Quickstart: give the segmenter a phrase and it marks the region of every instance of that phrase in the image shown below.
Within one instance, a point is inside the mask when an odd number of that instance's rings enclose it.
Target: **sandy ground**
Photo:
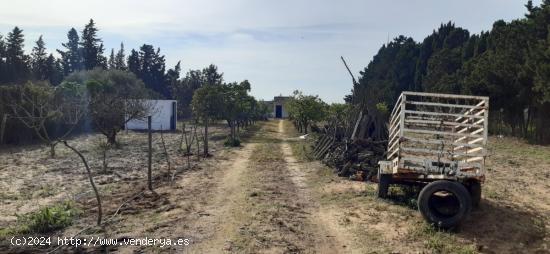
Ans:
[[[330,169],[315,161],[310,161],[298,155],[297,151],[306,145],[288,121],[269,121],[252,128],[240,148],[222,148],[221,142],[224,130],[218,127],[213,136],[213,157],[193,162],[194,168],[185,171],[185,156],[169,148],[174,167],[182,169],[172,185],[161,179],[162,174],[158,173],[156,194],[146,192],[129,201],[117,216],[102,229],[89,230],[81,233],[81,237],[100,236],[116,239],[151,238],[189,239],[189,246],[109,246],[108,251],[116,253],[388,253],[549,253],[550,185],[550,148],[529,145],[519,140],[495,139],[490,141],[492,154],[488,160],[487,182],[484,186],[482,205],[454,232],[437,231],[425,224],[411,200],[404,198],[400,189],[392,187],[390,200],[380,200],[375,197],[375,184],[351,181],[335,176]],[[87,189],[85,176],[72,155],[62,150],[58,159],[47,159],[46,150],[38,147],[0,153],[1,227],[12,225],[17,218],[11,214],[30,211],[44,205],[69,198],[81,197],[78,203],[85,212],[73,226],[53,234],[69,236],[92,224],[95,218],[94,199]],[[106,199],[108,216],[123,202],[144,188],[145,157],[140,158],[147,140],[142,133],[131,133],[121,139],[128,144],[111,157],[112,173],[96,175]],[[101,252],[105,247],[63,248],[58,252]],[[85,150],[98,137],[86,135],[75,142]],[[156,154],[155,159],[160,173],[166,171],[164,156]],[[177,146],[179,134],[166,134],[169,147]],[[88,148],[86,152],[91,158],[95,152]],[[99,161],[94,161],[95,169],[100,167]],[[11,247],[10,251],[22,251]]]

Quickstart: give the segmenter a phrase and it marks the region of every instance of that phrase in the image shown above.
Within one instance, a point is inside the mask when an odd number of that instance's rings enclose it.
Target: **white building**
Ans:
[[[286,108],[286,103],[290,97],[280,95],[282,96],[275,96],[273,100],[271,101],[265,101],[266,104],[271,110],[268,117],[273,118],[288,118],[288,112]]]
[[[152,130],[176,130],[177,116],[177,100],[144,100],[144,103],[150,104],[152,109],[151,111],[152,121]],[[127,122],[125,127],[130,130],[148,130],[147,122],[147,118],[143,119],[134,119]]]

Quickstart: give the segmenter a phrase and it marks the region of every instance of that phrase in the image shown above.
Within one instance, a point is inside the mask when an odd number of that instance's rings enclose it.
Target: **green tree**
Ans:
[[[23,31],[16,26],[8,35],[6,41],[6,54],[5,52],[6,60],[6,73],[6,82],[18,82],[23,81],[28,79],[30,73],[29,62],[29,57],[24,54],[24,38]]]
[[[40,80],[49,80],[48,71],[48,66],[47,64],[48,56],[46,52],[45,43],[42,38],[41,34],[36,42],[36,44],[33,48],[31,55],[31,61],[32,73],[34,78]]]
[[[180,82],[180,78],[181,68],[180,61],[178,61],[174,68],[168,70],[166,74],[166,82],[172,91],[174,87],[180,86],[178,85],[180,84],[176,84]]]
[[[89,113],[97,130],[106,136],[108,143],[115,146],[117,143],[116,137],[128,121],[136,119],[142,119],[151,114],[152,107],[151,103],[145,100],[150,96],[142,81],[137,78],[134,74],[128,72],[117,70],[105,70],[98,68],[93,70],[77,72],[72,74],[65,79],[68,82],[73,82],[85,85],[90,96]]]
[[[2,35],[0,33],[0,84],[6,82],[7,73],[6,72],[6,61],[5,63],[6,55],[6,44]]]
[[[216,65],[210,64],[208,67],[203,69],[202,71],[203,83],[206,85],[221,85],[223,82],[223,73],[219,73],[218,71],[218,67]]]
[[[120,44],[120,48],[118,51],[115,57],[115,68],[119,70],[125,70],[127,69],[125,56],[124,45],[123,43]]]
[[[316,122],[323,120],[326,116],[328,105],[321,100],[318,96],[308,95],[303,95],[303,93],[299,91],[294,91],[292,98],[287,102],[287,106],[289,114],[289,116],[294,122],[299,131],[307,134],[309,126]]]
[[[171,93],[173,97],[178,101],[178,117],[182,118],[192,117],[191,102],[195,91],[203,85],[203,81],[202,72],[199,70],[189,70],[186,74],[180,81],[171,84]]]
[[[115,58],[115,56],[114,49],[111,49],[111,51],[108,61],[108,69],[116,69]]]
[[[239,127],[250,118],[253,112],[254,98],[248,95],[251,87],[249,82],[246,80],[240,83],[235,82],[218,86],[222,93],[223,103],[222,110],[222,116],[228,123],[231,129],[230,138],[230,145],[237,145],[241,142],[238,138]]]
[[[81,50],[79,46],[79,35],[75,28],[71,28],[67,35],[68,39],[68,43],[61,43],[65,50],[56,50],[61,56],[64,73],[65,76],[75,71],[82,70],[82,54]]]
[[[141,67],[139,55],[137,51],[133,49],[132,49],[130,54],[128,58],[128,62],[127,67],[128,65],[128,70],[136,75],[141,72]]]
[[[45,76],[49,82],[53,85],[57,85],[60,84],[64,77],[63,69],[61,60],[57,59],[52,55],[54,54],[50,54],[47,58],[45,62],[45,72],[46,72]]]
[[[407,90],[431,92],[460,93],[489,96],[491,100],[491,110],[489,128],[490,133],[508,134],[521,137],[532,138],[537,142],[545,143],[550,142],[550,135],[545,134],[550,125],[547,117],[550,113],[550,107],[546,99],[550,79],[547,74],[548,48],[550,18],[550,1],[544,1],[537,7],[530,1],[526,3],[527,13],[524,18],[508,22],[501,20],[494,22],[492,29],[471,36],[467,30],[457,27],[451,22],[444,24],[416,45],[400,36],[381,48],[368,65],[360,74],[359,83],[354,86],[352,95],[348,96],[346,101],[352,103],[355,111],[362,112],[378,127],[386,115],[375,106],[383,101],[390,109],[401,92]]]
[[[210,121],[219,119],[222,117],[223,107],[223,92],[220,86],[210,85],[206,85],[197,89],[194,93],[192,101],[192,109],[194,117],[199,121],[203,122],[204,128],[204,140],[203,153],[205,157],[209,155],[208,136],[208,129]]]
[[[170,89],[165,77],[165,56],[160,54],[160,48],[155,49],[152,45],[147,44],[143,44],[140,48],[139,52],[132,51],[128,61],[129,70],[137,75],[145,83],[146,87],[167,98],[171,98]]]
[[[104,51],[102,40],[97,35],[98,30],[92,18],[85,26],[83,30],[81,39],[79,43],[82,51],[82,55],[83,65],[86,70],[90,70],[99,67],[106,68],[106,59],[103,55]]]

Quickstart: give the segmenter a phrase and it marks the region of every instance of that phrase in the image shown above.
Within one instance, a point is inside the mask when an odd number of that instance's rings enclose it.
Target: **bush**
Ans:
[[[240,146],[241,141],[239,140],[241,139],[235,138],[227,137],[224,143],[224,146],[229,147],[236,147]]]
[[[72,224],[74,218],[77,214],[77,211],[72,202],[64,202],[64,203],[55,205],[50,207],[44,207],[39,210],[23,216],[19,217],[22,221],[24,225],[21,229],[22,233],[46,233],[54,231],[60,229],[64,228]]]

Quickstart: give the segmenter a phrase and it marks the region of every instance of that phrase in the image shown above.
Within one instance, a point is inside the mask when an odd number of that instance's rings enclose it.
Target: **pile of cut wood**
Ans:
[[[315,158],[321,160],[327,165],[335,169],[335,171],[339,176],[348,177],[355,180],[371,180],[371,176],[376,176],[378,169],[378,161],[385,159],[388,136],[387,124],[389,115],[379,101],[374,99],[370,91],[366,87],[359,84],[356,80],[343,57],[341,57],[344,64],[353,81],[353,93],[348,97],[349,107],[341,112],[331,114],[327,119],[324,128],[313,128],[311,129],[321,135],[314,145],[313,154]]]
[[[339,176],[361,181],[368,180],[377,173],[378,161],[384,159],[385,155],[387,141],[374,141],[371,139],[357,139],[353,140],[343,139],[338,139],[331,135],[322,135],[317,141],[314,146],[314,155],[316,159],[322,160],[325,164],[334,169]]]

